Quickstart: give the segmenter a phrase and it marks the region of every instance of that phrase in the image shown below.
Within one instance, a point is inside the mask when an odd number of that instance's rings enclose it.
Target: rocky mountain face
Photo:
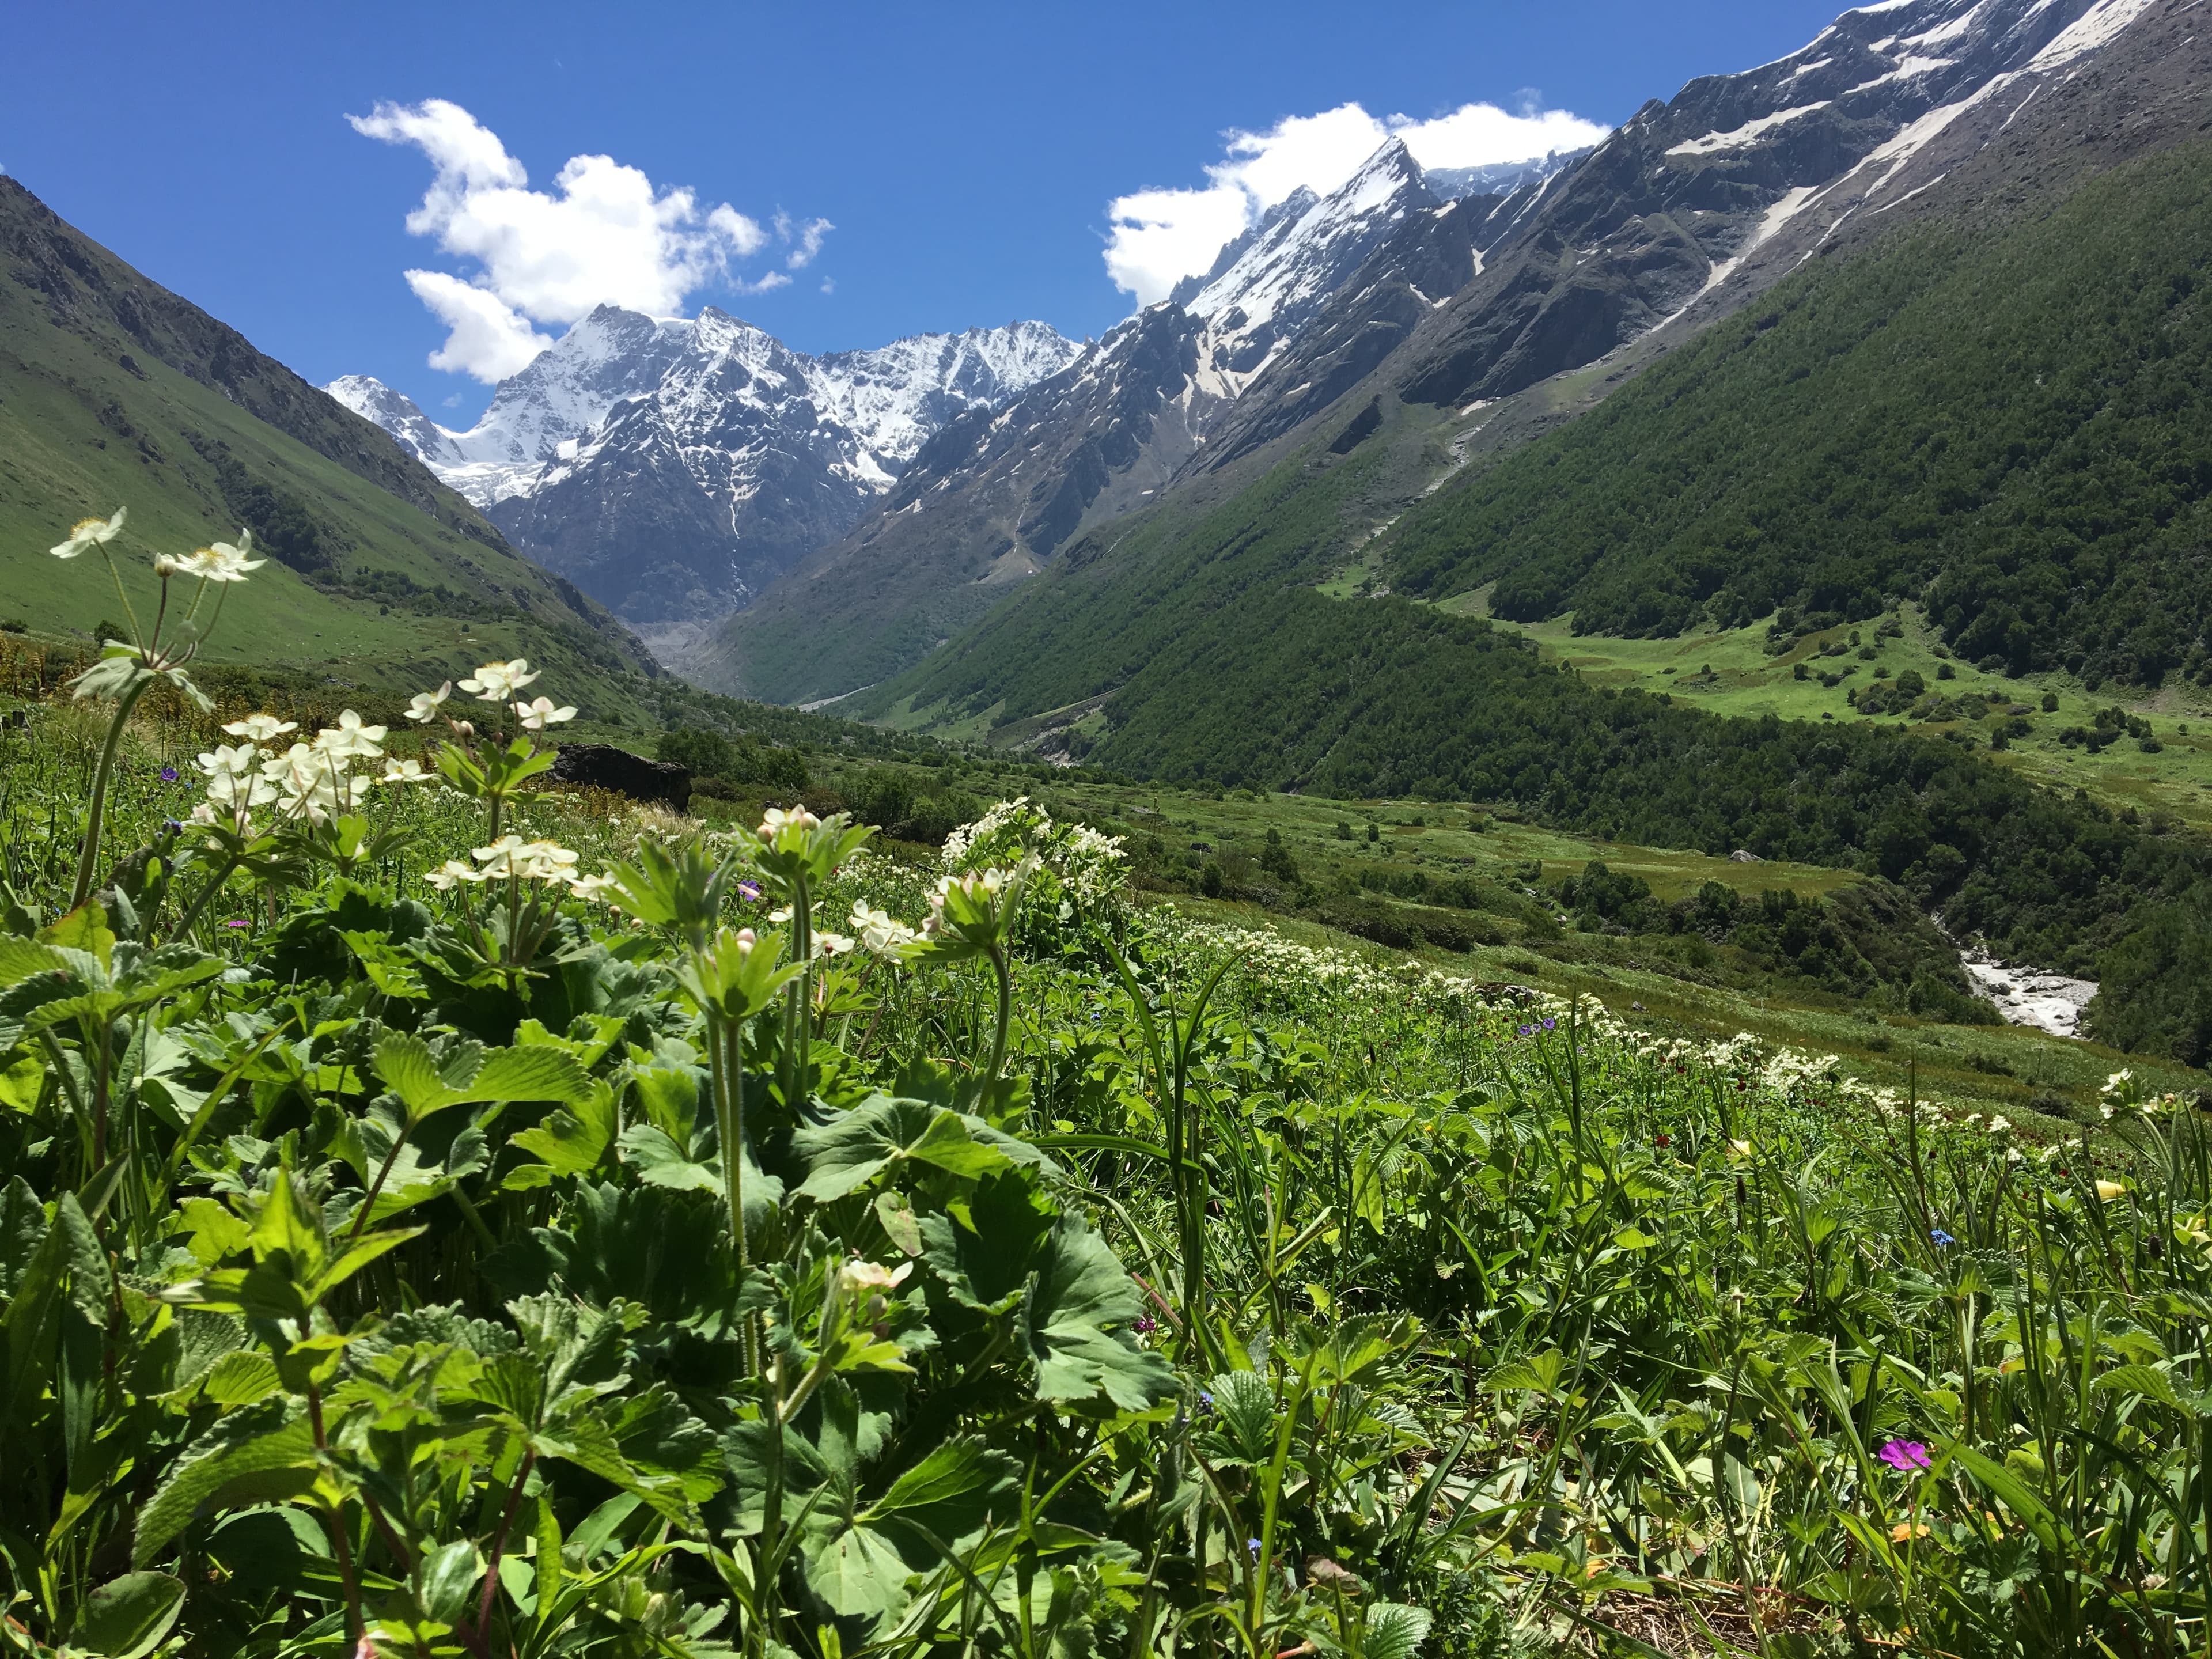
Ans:
[[[992,419],[951,425],[854,533],[811,557],[683,667],[714,684],[774,698],[821,698],[887,677],[939,643],[1074,539],[1127,512],[1158,507],[1234,463],[1345,425],[1355,405],[1389,400],[1453,407],[1511,396],[1649,338],[1684,338],[1777,281],[1817,249],[1869,233],[1994,137],[2033,99],[2075,76],[2145,15],[2180,0],[1893,0],[1848,13],[1797,53],[1748,72],[1696,80],[1669,102],[1653,101],[1591,152],[1496,168],[1425,173],[1395,139],[1328,199],[1295,194],[1223,251],[1214,268],[1096,344],[1068,374],[1039,383]],[[1111,388],[1110,418],[1093,401]]]
[[[811,555],[760,600],[676,662],[682,671],[718,688],[790,702],[830,696],[897,672],[965,626],[1085,531],[1146,506],[1221,449],[1223,433],[1247,433],[1254,386],[1280,382],[1299,400],[1313,390],[1283,380],[1283,367],[1324,337],[1343,349],[1330,379],[1358,378],[1480,265],[1480,248],[1510,227],[1515,204],[1534,194],[1566,157],[1497,171],[1509,194],[1464,194],[1468,178],[1448,175],[1440,194],[1402,143],[1393,138],[1329,197],[1297,191],[1222,251],[1212,268],[1096,342],[1061,374],[1037,383],[1001,410],[951,422],[925,447],[874,513],[846,537]],[[1337,323],[1344,295],[1365,296]]]
[[[805,553],[840,538],[881,498],[932,434],[970,410],[994,408],[1066,365],[1080,349],[1041,323],[914,337],[878,349],[810,356],[711,307],[695,319],[660,319],[603,306],[499,389],[482,421],[466,433],[438,427],[406,398],[368,377],[345,377],[328,387],[332,395],[384,428],[450,484],[476,501],[531,556],[641,625],[709,618],[742,606]]]
[[[1416,331],[1395,369],[1397,391],[1413,402],[1456,404],[1509,395],[1680,319],[1702,325],[1757,289],[1755,260],[1771,282],[1850,221],[1880,218],[1988,139],[2051,81],[2069,76],[2160,0],[1893,0],[1845,14],[1802,50],[1753,71],[1696,80],[1672,101],[1648,106],[1558,181],[1520,234]]]

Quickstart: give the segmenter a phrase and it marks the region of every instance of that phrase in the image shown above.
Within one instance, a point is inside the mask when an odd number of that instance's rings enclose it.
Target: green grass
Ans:
[[[1572,614],[1535,624],[1491,620],[1536,641],[1545,653],[1600,688],[1638,687],[1721,715],[1906,726],[1929,738],[1957,732],[1987,748],[1990,730],[2003,718],[1929,722],[1860,714],[1844,696],[1875,684],[1875,671],[1919,672],[1932,690],[1954,698],[1975,693],[1998,703],[2027,705],[2034,732],[1989,757],[2056,790],[2083,789],[2117,809],[2166,812],[2197,829],[2212,828],[2212,690],[2179,681],[2150,696],[2110,685],[2094,694],[2061,669],[2009,677],[1953,659],[1917,606],[1905,606],[1903,636],[1877,640],[1875,621],[1800,637],[1784,655],[1767,655],[1767,624],[1695,630],[1669,638],[1637,639],[1574,633]],[[2130,738],[2096,754],[2057,741],[2066,728],[2092,726],[2097,712],[2116,705],[2150,720],[2161,749],[2152,755]],[[1486,587],[1456,597],[1438,607],[1463,615],[1486,615]],[[1794,677],[1801,663],[1814,675],[1850,668],[1850,677],[1833,688]],[[1847,641],[1856,633],[1876,654],[1865,661]],[[2046,693],[2059,699],[2056,712],[2041,708]],[[1831,645],[1844,647],[1840,657],[1823,654]],[[1938,680],[1946,666],[1955,678]]]
[[[1162,899],[1196,916],[1273,930],[1289,939],[1388,961],[1417,959],[1443,971],[1595,998],[1623,1018],[1653,1030],[1716,1036],[1747,1030],[1768,1042],[1840,1056],[1853,1073],[1886,1087],[1918,1086],[2027,1121],[2043,1119],[2033,1103],[2063,1102],[2069,1114],[2087,1115],[2107,1075],[2130,1064],[2162,1089],[2195,1091],[2203,1078],[2192,1069],[2025,1027],[1951,1025],[1729,967],[1725,959],[1699,963],[1669,939],[1569,932],[1557,940],[1525,937],[1462,952],[1395,952],[1311,921],[1243,902],[1179,895]],[[1056,812],[1137,837],[1255,852],[1273,830],[1309,878],[1324,883],[1376,861],[1425,869],[1438,878],[1465,875],[1519,892],[1531,862],[1549,886],[1595,862],[1644,878],[1662,902],[1687,897],[1711,881],[1750,898],[1778,888],[1813,899],[1864,880],[1854,872],[1781,860],[1753,862],[1584,837],[1496,815],[1490,808],[1429,801],[1344,801],[1277,793],[1201,792],[1054,777],[999,781],[969,775],[960,784],[980,799],[1024,789]],[[860,788],[862,768],[830,765],[822,774],[830,787]],[[1336,836],[1340,822],[1352,827],[1352,842]],[[1363,839],[1371,822],[1381,839]]]
[[[68,564],[46,555],[75,520],[128,506],[131,521],[117,547],[131,603],[150,625],[157,591],[149,558],[235,537],[241,522],[214,454],[312,524],[327,564],[311,580],[273,558],[227,599],[221,628],[204,653],[210,660],[272,665],[384,691],[411,692],[494,657],[526,655],[557,672],[570,698],[600,716],[635,719],[641,707],[631,684],[641,662],[602,631],[609,620],[504,544],[471,508],[422,477],[425,499],[441,503],[440,517],[391,493],[167,363],[119,329],[88,290],[73,294],[65,326],[36,289],[0,283],[0,620],[20,620],[52,643],[87,645],[99,621],[125,622],[113,586],[93,555]],[[88,244],[86,255],[108,283],[137,292],[143,307],[184,307]],[[454,603],[369,597],[366,585],[394,578],[459,595]],[[254,386],[289,375],[262,359]],[[326,426],[358,425],[331,404]]]

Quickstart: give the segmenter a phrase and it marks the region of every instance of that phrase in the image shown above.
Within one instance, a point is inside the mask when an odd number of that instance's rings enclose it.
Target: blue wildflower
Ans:
[[[1255,1537],[1248,1539],[1248,1547],[1252,1555],[1256,1559],[1260,1553],[1262,1547],[1261,1540],[1258,1538]]]
[[[173,766],[164,766],[160,770],[159,776],[163,782],[172,783],[177,781],[179,775]]]
[[[1955,1237],[1940,1227],[1932,1230],[1929,1236],[1932,1243],[1938,1249],[1947,1248],[1958,1243]]]

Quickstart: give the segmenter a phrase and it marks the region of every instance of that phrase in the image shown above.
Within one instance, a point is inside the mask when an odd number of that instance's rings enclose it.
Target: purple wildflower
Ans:
[[[1150,1334],[1157,1330],[1157,1322],[1149,1316],[1139,1316],[1133,1324],[1133,1330],[1139,1334]]]
[[[1555,1018],[1547,1017],[1541,1021],[1543,1030],[1548,1030],[1555,1029],[1557,1022]]]
[[[748,902],[758,902],[761,897],[761,889],[757,883],[744,879],[738,884],[738,892],[742,901]]]
[[[1893,1439],[1883,1445],[1877,1454],[1882,1460],[1900,1473],[1910,1473],[1930,1467],[1932,1461],[1927,1447],[1922,1443]]]
[[[1532,1034],[1535,1027],[1525,1024],[1517,1027],[1517,1034],[1521,1036],[1525,1037]]]
[[[164,765],[160,770],[159,776],[163,782],[171,783],[177,781],[179,775],[174,767]]]
[[[1211,1392],[1200,1390],[1199,1396],[1200,1406],[1202,1413],[1211,1413],[1214,1405],[1214,1396]]]

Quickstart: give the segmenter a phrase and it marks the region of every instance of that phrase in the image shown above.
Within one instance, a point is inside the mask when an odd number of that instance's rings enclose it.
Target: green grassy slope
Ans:
[[[1052,775],[975,756],[949,758],[932,776],[970,811],[994,799],[1025,793],[1052,813],[1125,836],[1139,883],[1158,898],[1206,918],[1267,927],[1303,942],[1394,957],[1375,937],[1399,926],[1434,932],[1419,953],[1451,972],[1594,996],[1628,1018],[1714,1034],[1750,1029],[1771,1041],[1845,1057],[1854,1073],[1902,1090],[1916,1076],[1920,1087],[2019,1116],[2028,1111],[2094,1119],[2097,1089],[2112,1070],[2130,1062],[2160,1090],[2197,1087],[2188,1069],[2017,1026],[1951,1024],[1937,1012],[1914,1012],[1899,984],[1839,992],[1804,974],[1779,951],[1705,941],[1699,933],[1595,928],[1571,913],[1549,926],[1565,884],[1595,861],[1644,882],[1668,905],[1697,898],[1711,883],[1751,907],[1773,891],[1812,902],[1855,893],[1899,896],[1854,873],[1780,860],[1755,863],[1580,836],[1461,802],[1358,799],[1114,781],[1097,775]],[[831,763],[817,768],[818,780],[865,808],[880,792],[881,765]],[[1905,947],[1942,948],[1925,923],[1898,922],[1860,927]],[[1205,860],[1227,867],[1232,891],[1216,900],[1198,896],[1195,879]],[[1291,858],[1297,875],[1285,883],[1261,867],[1271,833]],[[1409,877],[1427,882],[1425,902],[1399,899]]]
[[[1078,716],[1070,747],[1097,763],[1139,775],[1346,796],[1395,795],[1512,803],[1576,833],[1719,854],[1734,850],[1879,872],[1903,884],[1960,933],[1983,933],[2011,956],[2087,970],[2195,883],[2212,855],[2197,838],[2046,791],[1983,753],[1875,722],[1717,718],[1677,700],[1592,686],[1487,623],[1392,597],[1334,600],[1315,586],[1340,573],[1348,519],[1368,506],[1365,447],[1336,460],[1295,455],[1239,495],[1201,514],[1161,514],[1086,542],[954,647],[863,700],[860,710],[898,722],[1012,734],[1055,709]],[[2212,1049],[2212,1006],[2130,1027],[2118,998],[2104,1012],[2133,1044],[2197,1055]],[[2137,976],[2144,986],[2185,969],[2169,951]]]
[[[96,558],[66,564],[46,556],[73,520],[128,505],[132,514],[122,554],[134,605],[150,604],[156,587],[148,562],[153,550],[183,551],[250,525],[275,557],[229,599],[210,658],[305,670],[376,690],[416,689],[495,655],[527,655],[551,670],[548,683],[596,714],[635,713],[646,662],[599,606],[514,553],[492,527],[375,428],[60,223],[14,181],[0,178],[0,615],[54,642],[88,644],[92,629],[121,608]]]
[[[1801,276],[1631,385],[1595,413],[1405,515],[1381,551],[1399,589],[1439,599],[1493,582],[1492,611],[1523,621],[1573,612],[1577,633],[1668,635],[1703,623],[1740,624],[1780,608],[1784,631],[1870,617],[1903,597],[1919,600],[1957,655],[2017,672],[2064,668],[2087,684],[2154,685],[2177,672],[2211,682],[2212,578],[2203,556],[2212,530],[2212,314],[2204,289],[2212,258],[2212,144],[2201,141],[2121,167],[1994,231],[1917,228]]]

